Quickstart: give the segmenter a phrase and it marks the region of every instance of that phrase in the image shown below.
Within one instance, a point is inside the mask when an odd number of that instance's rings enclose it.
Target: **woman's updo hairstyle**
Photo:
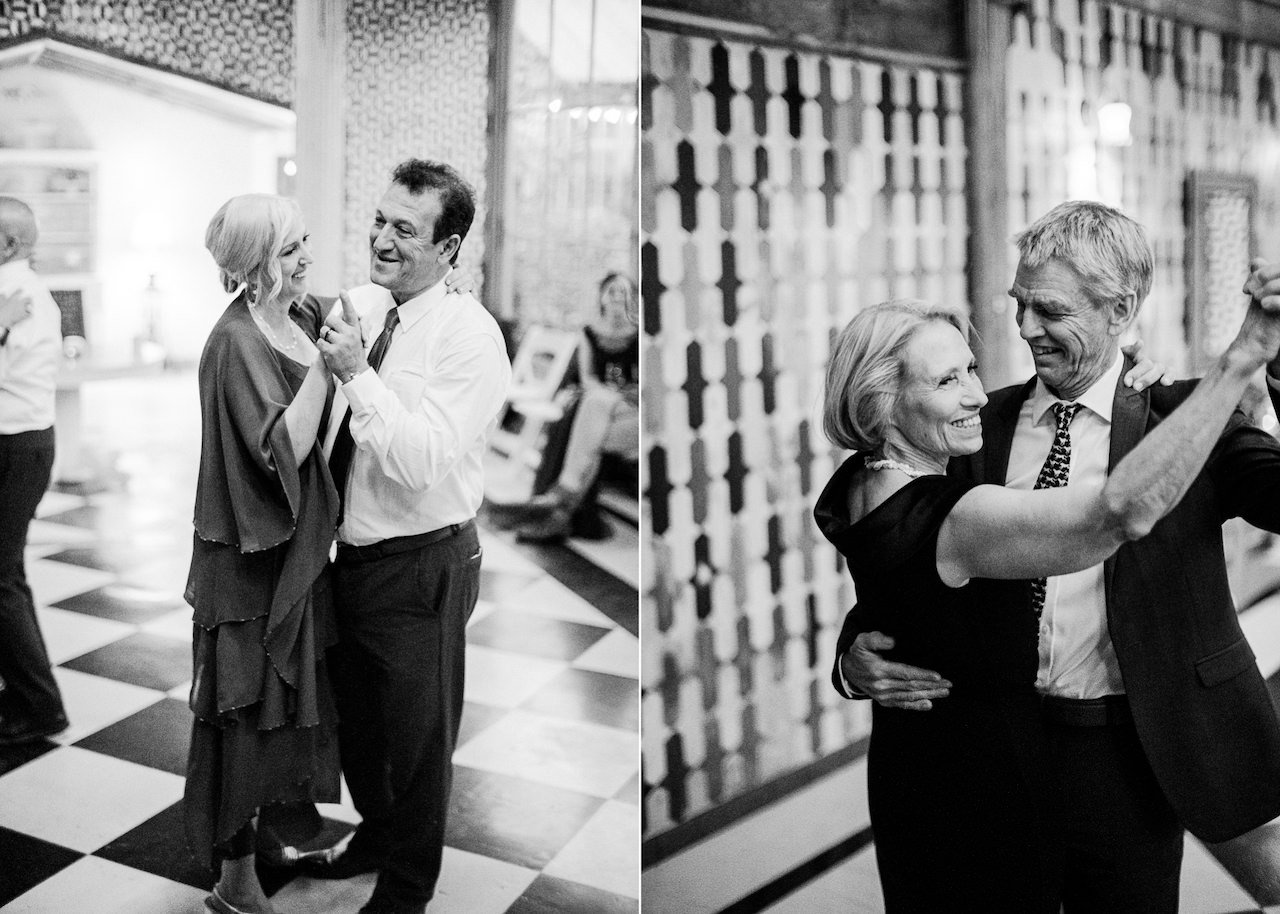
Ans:
[[[965,335],[967,326],[957,311],[914,299],[895,299],[866,308],[854,317],[838,335],[827,369],[823,413],[823,427],[828,440],[842,448],[864,452],[879,452],[883,447],[892,419],[893,410],[905,377],[904,351],[912,338],[922,327],[933,322],[947,322]]]
[[[222,285],[227,292],[234,292],[242,285],[247,285],[251,301],[262,302],[274,299],[282,289],[283,280],[278,263],[278,256],[290,231],[302,224],[301,210],[297,202],[289,198],[268,194],[255,193],[236,196],[227,201],[213,216],[206,231],[205,244],[218,267]]]

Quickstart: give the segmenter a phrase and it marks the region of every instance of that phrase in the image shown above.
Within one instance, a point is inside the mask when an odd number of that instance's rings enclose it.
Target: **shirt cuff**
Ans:
[[[366,368],[342,386],[342,390],[347,399],[352,413],[361,412],[368,408],[383,386],[376,372],[371,368]]]
[[[837,664],[837,670],[843,696],[850,699],[865,698],[870,696],[851,685],[844,675],[841,667]]]

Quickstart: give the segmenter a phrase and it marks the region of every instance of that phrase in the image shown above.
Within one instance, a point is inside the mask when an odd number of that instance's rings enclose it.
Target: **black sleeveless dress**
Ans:
[[[1025,581],[974,580],[962,588],[947,587],[936,570],[937,535],[944,518],[974,484],[939,475],[915,479],[857,522],[848,517],[849,492],[864,470],[862,456],[853,456],[838,469],[817,502],[814,516],[823,532],[848,561],[862,609],[871,611],[863,630],[879,630],[896,638],[886,658],[935,670],[952,683],[951,695],[924,712],[874,707],[868,762],[869,801],[878,865],[888,913],[952,911],[1058,912],[1060,831],[1053,811],[1056,802],[1034,684],[1037,667],[1037,621],[1029,603]]]

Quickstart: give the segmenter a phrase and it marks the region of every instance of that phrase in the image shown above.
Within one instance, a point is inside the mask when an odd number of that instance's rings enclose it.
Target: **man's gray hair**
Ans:
[[[1034,269],[1053,259],[1074,270],[1080,278],[1083,290],[1095,306],[1109,305],[1131,293],[1136,294],[1136,303],[1140,306],[1150,292],[1154,267],[1154,256],[1144,230],[1140,225],[1114,208],[1092,201],[1068,201],[1055,207],[1014,238],[1022,263]]]

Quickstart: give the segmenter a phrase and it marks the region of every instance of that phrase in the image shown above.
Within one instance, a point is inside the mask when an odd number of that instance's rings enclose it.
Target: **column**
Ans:
[[[346,0],[309,0],[295,4],[296,16],[295,25],[296,81],[295,85],[297,196],[307,221],[315,263],[311,267],[311,290],[319,295],[336,295],[342,285],[344,196],[346,187],[345,164]]]

